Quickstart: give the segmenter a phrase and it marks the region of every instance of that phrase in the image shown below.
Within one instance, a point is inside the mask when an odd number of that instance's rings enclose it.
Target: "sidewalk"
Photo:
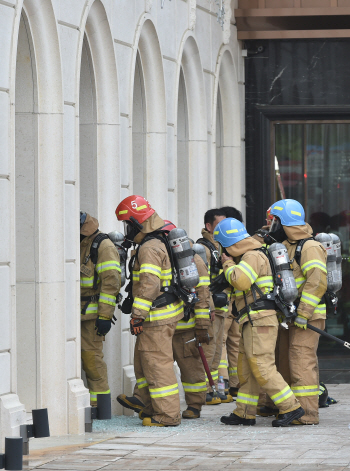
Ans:
[[[297,426],[285,428],[271,428],[272,418],[258,418],[255,427],[227,426],[220,423],[219,418],[232,412],[232,404],[223,404],[219,406],[205,406],[201,418],[193,421],[183,421],[179,427],[171,428],[143,428],[138,417],[115,417],[110,421],[94,422],[94,433],[83,436],[55,437],[47,439],[34,439],[30,441],[30,455],[24,460],[24,469],[57,470],[84,470],[88,471],[145,470],[173,471],[188,470],[232,470],[237,471],[262,470],[277,471],[281,470],[294,471],[341,471],[350,468],[350,385],[342,384],[328,387],[330,396],[340,400],[338,404],[320,410],[320,426]]]

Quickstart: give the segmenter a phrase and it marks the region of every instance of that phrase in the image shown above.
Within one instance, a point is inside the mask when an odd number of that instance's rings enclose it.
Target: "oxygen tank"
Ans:
[[[194,288],[199,282],[199,275],[194,259],[194,255],[186,231],[180,228],[176,228],[169,231],[168,238],[173,253],[175,262],[179,268],[180,280],[179,279],[180,284],[183,288],[190,289]]]
[[[125,238],[123,234],[117,231],[113,231],[108,234],[108,235],[110,239],[114,244],[119,254],[120,259],[121,277],[121,286],[124,286],[126,278],[126,269],[127,251],[121,245]]]
[[[342,286],[342,265],[341,246],[341,242],[339,238],[336,234],[330,233],[329,235],[331,236],[333,244],[333,247],[336,257],[337,279],[336,280],[337,287],[335,291],[336,292],[340,290]]]
[[[208,268],[208,263],[205,249],[203,245],[195,243],[192,247],[193,251],[201,257]]]
[[[291,267],[290,261],[286,247],[282,244],[277,242],[269,246],[268,251],[270,253],[274,266],[277,275],[281,276],[283,285],[281,289],[284,301],[289,304],[294,302],[298,295],[298,291]]]
[[[324,233],[320,233],[316,235],[315,240],[321,243],[326,250],[327,254],[327,259],[326,263],[327,269],[327,291],[334,293],[336,292],[338,284],[337,279],[338,279],[338,275],[336,263],[336,254],[335,250],[333,246],[333,240],[330,234]]]

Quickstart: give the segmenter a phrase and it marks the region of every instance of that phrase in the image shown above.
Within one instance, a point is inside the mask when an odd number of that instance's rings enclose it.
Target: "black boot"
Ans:
[[[141,401],[134,396],[129,396],[129,397],[124,394],[120,394],[117,398],[117,400],[122,406],[126,408],[131,409],[137,412],[140,412],[145,406]]]
[[[234,387],[230,387],[229,390],[229,394],[233,397],[237,397],[238,392],[239,388]]]
[[[257,408],[257,415],[264,417],[277,416],[277,415],[279,412],[279,410],[274,408],[271,408],[266,406],[262,406]]]
[[[277,419],[273,421],[272,422],[272,426],[275,427],[285,427],[289,425],[293,420],[297,420],[305,414],[304,408],[300,407],[299,408],[290,412],[283,414],[279,414]]]
[[[226,425],[242,425],[251,426],[256,424],[256,420],[254,419],[248,419],[242,418],[238,416],[231,412],[230,416],[222,416],[220,420],[220,421]]]

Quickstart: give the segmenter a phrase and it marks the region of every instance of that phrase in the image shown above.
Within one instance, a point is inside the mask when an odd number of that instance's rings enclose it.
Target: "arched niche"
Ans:
[[[189,157],[188,114],[187,97],[183,71],[181,68],[179,78],[178,97],[177,120],[177,181],[178,209],[177,222],[178,226],[183,228],[188,231],[189,227],[188,203],[189,199]]]
[[[38,253],[39,248],[37,242],[38,235],[37,216],[36,211],[38,159],[37,151],[38,143],[38,105],[37,74],[32,35],[26,13],[22,10],[19,28],[16,64],[15,103],[15,219],[16,245],[16,320],[17,342],[17,392],[28,411],[38,407],[38,398],[37,343],[39,335],[39,327],[36,313],[37,309]]]
[[[235,65],[230,51],[225,46],[220,52],[218,60],[218,65],[216,73],[215,91],[215,96],[213,114],[216,118],[213,122],[213,134],[216,138],[216,158],[214,163],[214,167],[216,171],[216,193],[220,201],[220,205],[233,205],[242,211],[243,205],[242,196],[244,185],[244,164],[241,154],[241,132],[240,109],[240,100],[237,81],[237,75]]]
[[[68,415],[65,358],[65,318],[61,316],[65,309],[64,274],[64,205],[63,182],[63,109],[62,76],[56,18],[50,1],[25,0],[17,3],[13,32],[11,68],[15,73],[11,76],[10,95],[15,117],[15,124],[13,132],[14,152],[11,159],[12,174],[16,177],[11,181],[14,206],[12,228],[14,248],[11,267],[16,285],[16,332],[12,334],[16,342],[16,352],[13,351],[13,363],[16,379],[11,383],[29,412],[33,408],[48,408],[51,434],[56,435],[66,433]]]
[[[98,215],[97,160],[97,119],[95,74],[92,59],[90,46],[85,33],[84,37],[81,58],[79,105],[79,130],[80,152],[80,205],[82,210],[94,215]]]
[[[134,82],[133,97],[132,130],[132,144],[133,166],[133,194],[147,195],[147,166],[146,143],[146,132],[147,128],[146,121],[146,113],[145,90],[144,76],[139,51],[136,56]]]
[[[134,84],[134,91],[130,108],[133,110],[132,125],[137,127],[133,130],[133,183],[136,184],[135,189],[143,190],[145,196],[155,208],[160,215],[165,217],[167,210],[167,170],[166,147],[166,134],[167,130],[165,88],[162,55],[159,41],[154,24],[147,16],[143,16],[140,21],[136,35],[134,61],[135,65]],[[135,112],[141,112],[140,116],[135,116]],[[144,176],[134,175],[141,172]]]
[[[178,71],[179,83],[178,101],[180,96],[181,82],[181,73],[183,73],[183,79],[182,83],[186,92],[187,102],[188,128],[188,138],[187,142],[188,150],[188,157],[185,169],[181,174],[188,174],[188,179],[185,183],[188,196],[187,201],[184,201],[180,189],[183,185],[183,181],[179,184],[180,175],[178,175],[177,197],[179,218],[184,220],[188,226],[185,228],[191,237],[195,238],[199,233],[202,226],[203,216],[208,207],[208,159],[206,94],[205,90],[203,72],[198,46],[193,36],[190,35],[183,38]],[[178,117],[176,122],[179,123]]]

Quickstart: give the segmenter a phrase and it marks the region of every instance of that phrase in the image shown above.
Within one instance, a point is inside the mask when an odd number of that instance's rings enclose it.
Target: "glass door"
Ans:
[[[292,198],[298,200],[305,208],[307,222],[312,226],[315,235],[320,232],[335,233],[341,239],[343,260],[342,264],[343,280],[342,290],[338,293],[339,300],[337,314],[329,316],[326,323],[326,331],[344,340],[350,341],[350,264],[349,260],[350,250],[349,244],[350,226],[350,122],[341,122],[307,121],[305,122],[289,122],[273,123],[274,149],[272,157],[274,161],[275,181],[272,198],[275,201],[282,198]],[[320,369],[321,380],[329,382],[348,382],[350,378],[349,366],[350,362],[348,351],[339,345],[321,337],[319,349]]]

